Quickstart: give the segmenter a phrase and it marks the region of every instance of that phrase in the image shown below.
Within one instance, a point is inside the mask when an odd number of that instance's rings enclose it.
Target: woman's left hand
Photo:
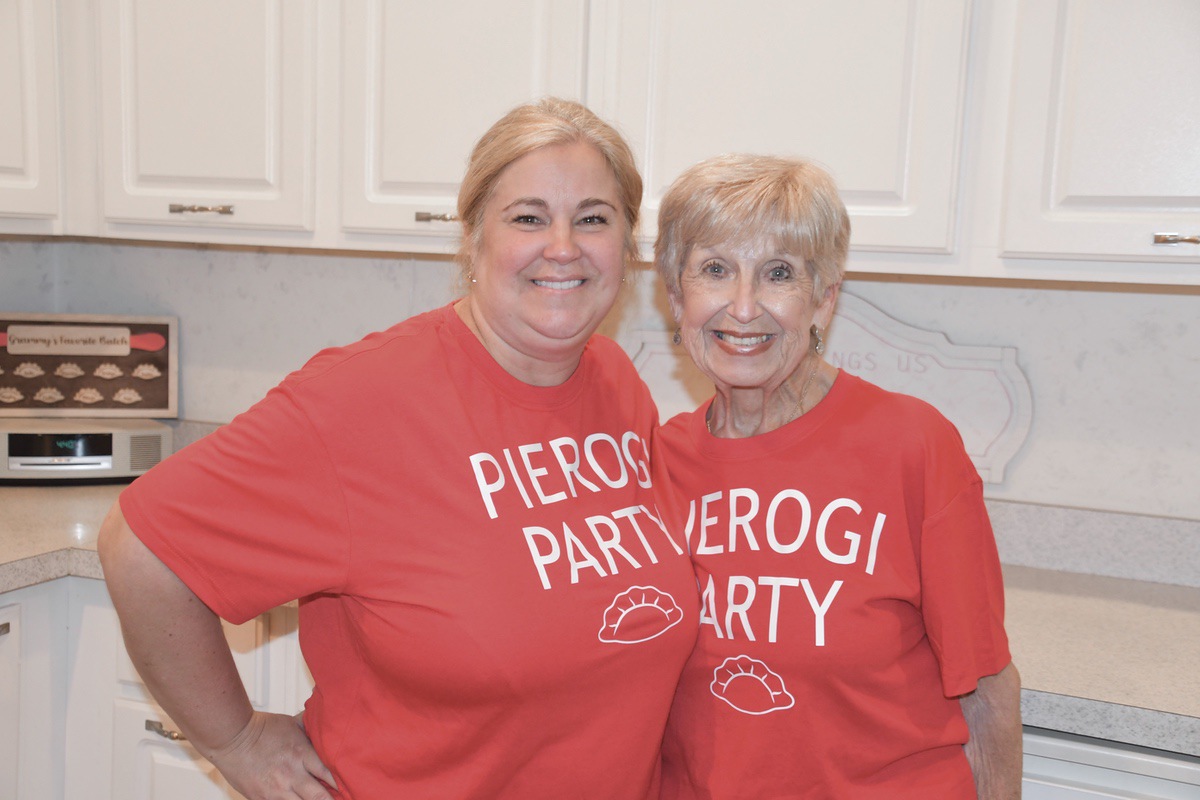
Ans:
[[[304,730],[302,715],[292,716],[255,711],[247,724],[229,743],[208,757],[232,786],[250,800],[335,800],[328,787],[336,787],[334,777],[317,754]]]

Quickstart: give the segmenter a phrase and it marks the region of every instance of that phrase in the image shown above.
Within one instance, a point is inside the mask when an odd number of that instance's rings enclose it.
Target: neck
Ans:
[[[720,438],[743,438],[764,434],[782,427],[812,409],[825,395],[832,384],[832,375],[836,371],[814,356],[788,379],[777,385],[748,388],[719,386],[707,419],[709,431]]]
[[[573,374],[581,359],[583,346],[564,347],[562,353],[546,357],[533,356],[512,347],[486,325],[475,312],[469,296],[455,303],[455,311],[492,357],[503,369],[518,380],[533,386],[554,386],[562,384]]]

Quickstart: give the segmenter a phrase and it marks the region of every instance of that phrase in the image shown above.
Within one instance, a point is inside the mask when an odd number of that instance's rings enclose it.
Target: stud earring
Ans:
[[[682,341],[680,329],[676,328],[672,337],[673,344],[677,346],[681,344]]]
[[[815,340],[815,351],[818,356],[822,356],[825,350],[825,343],[820,328],[814,324],[810,329],[810,333]]]

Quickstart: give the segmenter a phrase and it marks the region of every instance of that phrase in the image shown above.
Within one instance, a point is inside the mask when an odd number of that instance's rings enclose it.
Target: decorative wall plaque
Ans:
[[[177,320],[172,317],[145,317],[0,313],[0,417],[122,417],[161,418],[177,416]]]
[[[827,341],[826,361],[884,388],[921,398],[935,406],[958,428],[971,459],[985,482],[1002,483],[1006,466],[1028,436],[1032,417],[1032,397],[1029,382],[1017,363],[1017,350],[1013,347],[954,345],[943,333],[916,328],[896,320],[863,299],[843,291]],[[671,331],[634,331],[620,338],[653,393],[663,420],[679,412],[691,410],[712,395],[712,383],[694,367],[683,348],[671,344]]]

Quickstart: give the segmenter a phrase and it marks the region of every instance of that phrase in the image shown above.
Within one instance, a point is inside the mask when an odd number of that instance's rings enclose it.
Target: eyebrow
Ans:
[[[506,211],[515,207],[525,205],[545,208],[549,205],[544,199],[536,197],[522,197],[516,199],[502,210]],[[616,211],[617,207],[612,201],[594,197],[581,200],[576,207],[576,211],[582,210],[601,205],[609,207]]]

